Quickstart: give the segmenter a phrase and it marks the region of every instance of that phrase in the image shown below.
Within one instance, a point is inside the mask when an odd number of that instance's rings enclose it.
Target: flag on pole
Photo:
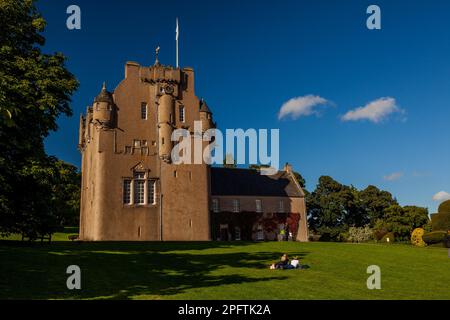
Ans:
[[[179,66],[178,48],[179,29],[178,22],[178,18],[176,18],[176,31],[175,29],[176,33],[176,68],[180,67]]]

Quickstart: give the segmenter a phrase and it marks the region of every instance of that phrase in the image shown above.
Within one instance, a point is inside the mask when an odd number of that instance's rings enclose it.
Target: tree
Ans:
[[[402,207],[399,205],[393,205],[384,210],[384,214],[383,218],[378,220],[375,226],[375,229],[379,229],[383,228],[386,232],[394,232],[396,236],[396,239],[408,240],[412,232],[415,228],[421,228],[427,225],[429,221],[428,214],[428,210],[425,208],[414,206],[408,206]]]
[[[81,174],[78,170],[78,168],[70,164],[60,160],[54,162],[55,169],[57,170],[58,180],[53,187],[53,191],[56,196],[56,208],[58,209],[57,216],[59,225],[64,226],[71,226],[79,224],[80,200],[81,178]]]
[[[56,119],[62,114],[71,116],[70,97],[78,86],[77,79],[65,68],[65,58],[61,53],[45,54],[41,52],[41,47],[46,43],[41,33],[45,26],[45,21],[37,11],[32,0],[2,0],[0,4],[0,233],[10,233],[22,229],[38,228],[38,226],[44,224],[50,213],[45,212],[54,195],[49,188],[48,183],[52,182],[51,166],[44,150],[43,140],[50,132],[57,129]]]
[[[315,231],[321,233],[323,238],[325,234],[331,241],[337,239],[340,233],[347,229],[346,223],[349,207],[349,203],[352,199],[352,193],[349,187],[343,185],[328,176],[323,176],[319,178],[319,182],[315,190],[307,196],[306,204],[307,208],[309,228]]]
[[[393,197],[391,193],[378,189],[376,186],[370,185],[367,188],[359,192],[359,197],[361,201],[361,205],[366,212],[371,225],[373,226],[377,220],[383,217],[384,210],[393,205],[398,205],[397,201]]]
[[[348,186],[341,184],[328,176],[321,176],[315,190],[306,196],[306,202],[309,226],[314,231],[327,234],[332,239],[338,239],[340,233],[348,230],[349,227],[363,228],[367,225],[374,225],[377,220],[383,217],[384,210],[391,205],[398,204],[389,192],[380,190],[374,186],[369,186],[365,189],[360,191],[353,186]]]

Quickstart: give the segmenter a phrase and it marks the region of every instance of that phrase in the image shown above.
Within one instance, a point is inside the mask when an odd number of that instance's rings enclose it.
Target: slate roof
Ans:
[[[107,102],[112,104],[113,102],[112,92],[107,91],[105,83],[104,82],[102,89],[100,93],[95,97],[94,102]]]
[[[211,167],[211,194],[218,196],[266,196],[289,197],[303,197],[304,195],[302,190],[297,187],[290,174],[284,171],[279,171],[275,174],[270,176],[262,175],[256,170],[250,169]]]

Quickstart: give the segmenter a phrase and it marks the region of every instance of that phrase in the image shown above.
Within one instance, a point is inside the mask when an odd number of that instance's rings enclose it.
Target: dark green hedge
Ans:
[[[447,232],[445,231],[432,231],[434,232],[425,233],[422,238],[426,244],[427,243],[428,245],[432,244],[441,243],[445,240],[447,236]]]
[[[432,225],[432,230],[435,231],[446,231],[450,230],[450,213],[437,213],[439,214],[435,214],[431,215]]]
[[[441,213],[449,213],[450,215],[450,200],[448,200],[440,204],[439,209],[438,207],[438,212]]]

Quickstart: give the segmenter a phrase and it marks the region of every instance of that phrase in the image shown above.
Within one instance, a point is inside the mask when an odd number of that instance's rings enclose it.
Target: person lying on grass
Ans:
[[[288,254],[283,254],[279,262],[275,263],[273,263],[270,267],[270,269],[294,269],[301,268],[298,257],[296,255],[290,262],[287,255]]]
[[[273,269],[286,269],[289,264],[289,261],[287,253],[283,254],[280,260],[281,261],[275,262],[277,263],[272,264],[270,268]]]

